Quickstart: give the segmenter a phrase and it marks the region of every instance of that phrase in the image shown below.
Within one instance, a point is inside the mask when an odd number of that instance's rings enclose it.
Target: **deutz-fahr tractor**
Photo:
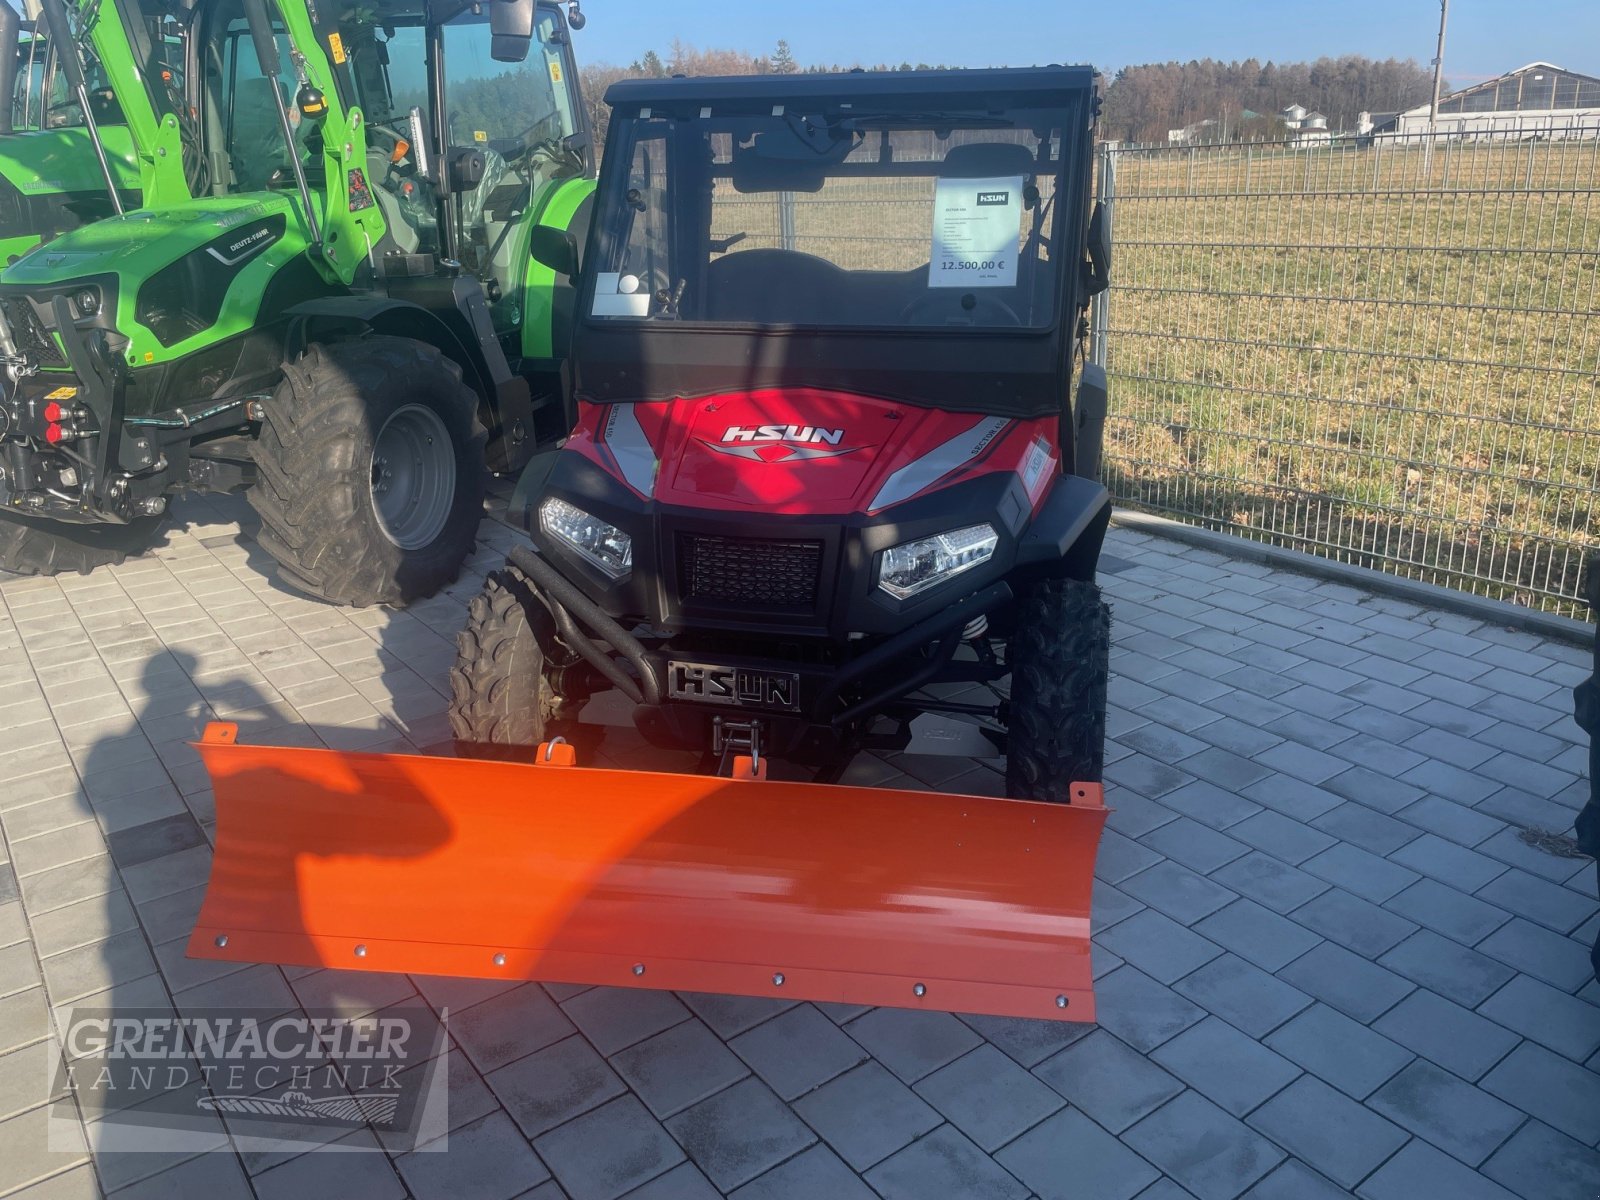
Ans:
[[[1076,1020],[1093,1020],[1089,901],[1099,834],[1109,623],[1094,577],[1110,503],[1097,479],[1104,375],[1086,367],[1070,393],[1085,301],[1107,281],[1107,248],[1087,202],[1096,96],[1089,68],[1014,69],[619,82],[588,237],[538,231],[533,249],[554,270],[581,278],[571,359],[578,416],[569,440],[530,463],[515,494],[534,541],[489,578],[460,637],[451,713],[462,758],[239,746],[235,726],[212,725],[199,748],[214,783],[219,821],[210,885],[188,952],[200,957],[691,990]],[[838,773],[854,749],[950,745],[962,722],[1009,770],[963,795],[890,787]],[[703,755],[694,774],[578,764],[594,742],[586,726],[621,708],[650,740]],[[613,746],[622,766],[650,765]]]
[[[534,227],[582,225],[593,188],[592,158],[569,37],[582,16],[536,0],[127,0],[81,10],[121,110],[152,114],[134,141],[165,172],[138,209],[66,233],[0,272],[0,351],[7,373],[0,413],[0,568],[33,573],[91,569],[150,546],[172,495],[190,489],[244,489],[261,520],[259,539],[291,586],[336,603],[400,605],[431,594],[455,576],[474,539],[488,472],[518,471],[538,444],[568,427],[557,360],[572,289],[528,254]]]

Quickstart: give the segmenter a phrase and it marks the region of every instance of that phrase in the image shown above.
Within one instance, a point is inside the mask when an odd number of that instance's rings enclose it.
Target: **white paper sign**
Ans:
[[[595,290],[591,310],[591,315],[606,317],[649,317],[650,296],[636,276],[612,272],[597,272]]]
[[[950,287],[990,288],[1016,285],[1023,184],[1022,176],[971,179],[940,179],[936,187],[929,280],[929,288]]]

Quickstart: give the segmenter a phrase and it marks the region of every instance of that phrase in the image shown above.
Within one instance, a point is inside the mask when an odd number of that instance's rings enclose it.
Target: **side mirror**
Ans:
[[[1110,233],[1107,227],[1107,217],[1103,203],[1097,201],[1090,217],[1087,239],[1087,251],[1090,262],[1086,265],[1084,282],[1087,294],[1092,296],[1106,290],[1110,285],[1111,251]]]
[[[490,0],[491,56],[496,61],[518,63],[526,60],[532,42],[536,0]]]
[[[579,250],[577,240],[572,231],[543,225],[535,225],[530,232],[530,253],[534,260],[559,274],[571,278],[576,277],[579,271]]]
[[[447,190],[454,193],[463,193],[475,190],[483,179],[486,168],[486,160],[483,151],[474,147],[452,147],[447,154]]]

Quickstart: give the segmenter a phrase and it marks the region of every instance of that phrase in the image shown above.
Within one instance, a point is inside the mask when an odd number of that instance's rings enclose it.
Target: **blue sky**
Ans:
[[[1198,58],[1301,60],[1346,53],[1431,60],[1439,15],[1438,0],[980,0],[807,0],[803,3],[727,0],[715,5],[673,3],[669,0],[587,0],[588,26],[576,36],[580,61],[628,62],[652,47],[664,54],[675,35],[696,46],[765,51],[785,37],[799,62],[929,61],[974,66],[1088,61],[1105,70],[1137,62]],[[1600,4],[1593,0],[1452,0],[1445,67],[1447,79],[1465,84],[1538,60],[1600,75]]]

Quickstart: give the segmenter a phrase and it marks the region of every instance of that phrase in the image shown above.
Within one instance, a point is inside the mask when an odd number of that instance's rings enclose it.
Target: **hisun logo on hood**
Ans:
[[[826,429],[810,426],[767,424],[756,426],[732,426],[724,431],[720,444],[705,442],[708,447],[720,453],[753,460],[771,463],[797,459],[812,459],[832,457],[853,452],[858,447],[838,447],[846,432],[841,429]]]

